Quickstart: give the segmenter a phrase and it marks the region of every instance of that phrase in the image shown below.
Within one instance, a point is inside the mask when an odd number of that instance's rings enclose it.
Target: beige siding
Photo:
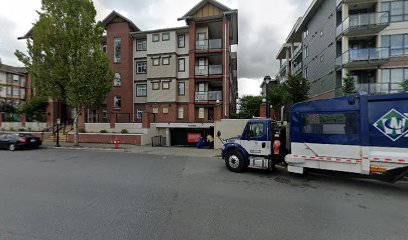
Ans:
[[[148,79],[161,78],[176,78],[177,74],[177,56],[174,54],[168,55],[170,54],[164,54],[159,56],[157,55],[153,57],[151,56],[147,58],[147,77]],[[162,57],[167,57],[165,56],[170,56],[170,64],[168,65],[163,65],[162,62]],[[158,66],[153,66],[153,58],[157,58],[155,57],[160,57],[160,65]]]
[[[193,17],[196,18],[208,17],[213,16],[221,16],[223,13],[223,11],[219,8],[209,3],[208,3],[205,5],[195,13]]]
[[[185,37],[185,47],[183,48],[177,48],[177,53],[180,54],[189,54],[189,35],[188,33],[184,33]],[[178,45],[178,37],[176,41],[177,47]]]
[[[177,36],[175,31],[170,31],[170,39],[167,41],[162,41],[162,33],[166,33],[166,31],[164,32],[151,33],[147,35],[147,50],[149,54],[156,54],[165,53],[176,52],[177,46]],[[155,42],[152,41],[152,36],[155,34],[159,34],[159,41]]]
[[[167,89],[163,90],[162,87],[162,82],[165,81],[169,81],[167,80],[163,80],[159,81],[160,83],[160,89],[158,90],[153,90],[152,87],[152,81],[150,80],[148,81],[147,90],[147,102],[176,102],[177,94],[177,87],[176,83],[177,83],[176,79],[169,79],[170,81],[170,89]]]

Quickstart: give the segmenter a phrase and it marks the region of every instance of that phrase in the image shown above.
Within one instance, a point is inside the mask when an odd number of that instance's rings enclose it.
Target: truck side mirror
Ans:
[[[218,130],[217,132],[217,136],[220,137],[221,137],[221,131]]]

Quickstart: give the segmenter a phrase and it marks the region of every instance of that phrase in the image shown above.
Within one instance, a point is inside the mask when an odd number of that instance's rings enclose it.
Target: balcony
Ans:
[[[293,54],[293,58],[292,59],[297,62],[297,60],[301,61],[303,59],[298,57],[302,56],[302,46],[301,44],[294,50]]]
[[[389,12],[377,12],[373,13],[358,14],[351,15],[347,18],[337,27],[336,32],[336,37],[346,36],[350,37],[354,36],[372,34],[376,34],[384,29],[389,26],[390,22],[390,17]]]
[[[222,91],[206,91],[204,92],[196,92],[195,95],[195,102],[201,102],[218,101],[216,100],[222,101]]]
[[[223,66],[221,65],[198,65],[200,66],[195,66],[195,76],[219,76],[223,74]]]
[[[369,48],[365,49],[351,49],[344,53],[336,59],[336,67],[340,67],[354,69],[370,69],[375,68],[385,63],[389,60],[389,48]]]
[[[375,2],[378,0],[336,0],[336,5],[338,9],[340,7],[342,3],[352,4],[367,3],[371,2]]]
[[[284,73],[284,70],[285,72],[288,65],[288,61],[285,61],[285,63],[284,61],[280,67],[280,72],[279,70],[280,74]]]
[[[293,68],[291,72],[292,75],[296,76],[300,74],[301,72],[302,74],[302,62],[301,62]]]
[[[222,48],[222,40],[220,39],[206,39],[202,40],[197,40],[196,43],[196,50],[199,51],[216,50],[221,50]]]
[[[358,91],[362,91],[366,92],[371,95],[380,94],[387,94],[398,93],[402,91],[400,84],[401,83],[356,83],[356,90]]]

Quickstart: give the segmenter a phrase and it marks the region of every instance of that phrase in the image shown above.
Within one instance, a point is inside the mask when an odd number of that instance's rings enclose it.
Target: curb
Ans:
[[[75,150],[86,150],[97,151],[101,151],[118,152],[126,152],[126,149],[118,149],[102,148],[85,147],[51,147],[51,149],[58,149]]]

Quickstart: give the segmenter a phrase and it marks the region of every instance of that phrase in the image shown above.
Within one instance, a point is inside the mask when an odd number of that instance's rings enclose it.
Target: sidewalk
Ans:
[[[85,150],[101,151],[122,152],[140,153],[144,154],[177,156],[202,157],[220,157],[221,150],[217,149],[198,149],[194,147],[152,147],[149,145],[143,146],[127,145],[123,144],[119,145],[119,149],[114,149],[114,144],[99,144],[85,143],[81,143],[79,147],[74,147],[73,143],[68,143],[64,142],[60,144],[62,148],[56,148],[55,143],[49,142],[44,142],[42,146],[43,148],[54,149],[62,149]]]

